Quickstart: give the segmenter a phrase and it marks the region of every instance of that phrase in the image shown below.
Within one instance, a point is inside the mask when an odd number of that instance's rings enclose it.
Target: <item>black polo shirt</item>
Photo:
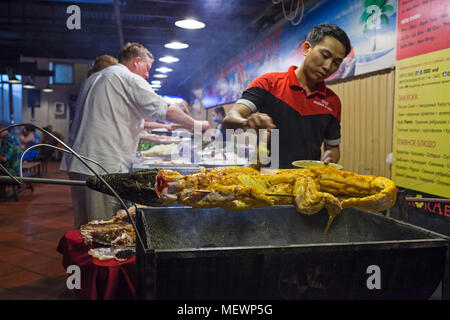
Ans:
[[[323,83],[319,84],[317,90],[308,94],[300,84],[295,74],[296,66],[291,66],[287,72],[281,73],[267,73],[255,79],[243,93],[241,98],[235,103],[241,103],[247,106],[254,112],[264,113],[269,115],[279,131],[279,158],[280,168],[287,168],[292,167],[291,163],[296,160],[320,160],[321,148],[323,141],[332,146],[338,146],[340,142],[340,128],[341,106],[339,97]]]

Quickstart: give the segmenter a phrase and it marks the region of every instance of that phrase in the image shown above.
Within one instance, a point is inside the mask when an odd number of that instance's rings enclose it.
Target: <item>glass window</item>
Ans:
[[[7,74],[3,74],[2,76],[1,74],[1,83],[0,100],[1,98],[0,105],[0,121],[9,123],[10,119],[9,114],[9,97],[8,90],[9,86],[7,82],[9,78]]]
[[[0,75],[1,82],[0,87],[0,121],[10,123],[11,119],[14,123],[22,123],[22,84],[8,84],[8,75]],[[16,75],[17,79],[22,80],[22,75]],[[12,93],[12,99],[10,99],[10,88]],[[13,113],[13,119],[10,118]],[[12,106],[10,102],[12,102]]]
[[[49,71],[54,71],[53,64],[54,63],[50,61],[49,64]],[[49,85],[53,85],[53,80],[54,76],[50,76],[49,79]]]
[[[56,84],[72,84],[73,82],[73,65],[71,64],[64,64],[54,63],[54,73],[55,71],[54,82]]]

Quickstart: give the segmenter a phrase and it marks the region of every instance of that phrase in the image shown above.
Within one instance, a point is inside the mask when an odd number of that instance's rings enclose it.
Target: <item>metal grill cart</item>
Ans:
[[[429,194],[421,193],[425,198],[418,198],[411,196],[418,193],[417,191],[401,188],[397,194],[397,202],[389,211],[390,216],[394,218],[443,234],[450,237],[450,219],[446,210],[450,205],[450,199],[444,198]]]
[[[96,175],[85,181],[14,177],[4,167],[0,167],[8,176],[0,177],[0,182],[18,184],[26,182],[84,186],[116,197],[126,212],[136,234],[137,296],[141,299],[428,299],[441,282],[442,286],[442,299],[450,299],[450,237],[387,216],[354,209],[344,209],[335,219],[327,235],[322,235],[329,216],[325,210],[311,216],[301,214],[292,206],[276,206],[243,211],[229,211],[218,208],[210,209],[193,209],[186,207],[171,207],[163,206],[137,209],[136,224],[121,197],[142,204],[146,201],[153,204],[156,193],[150,180],[155,178],[155,169],[136,173],[136,180],[132,184],[119,178],[120,174],[108,174],[101,176],[84,160],[92,162],[107,172],[96,162],[79,155],[57,138],[52,136],[66,148],[60,150],[71,153]],[[406,196],[398,202],[401,220],[408,214],[404,201],[440,201],[448,203],[449,199],[417,199]],[[184,168],[171,168],[183,174],[188,174],[199,169],[194,167]],[[50,135],[47,131],[28,123],[32,126]],[[7,130],[19,124],[1,130]]]
[[[354,209],[346,209],[340,213],[325,238],[322,233],[328,218],[325,211],[312,216],[301,215],[291,206],[276,206],[239,212],[220,209],[193,209],[185,207],[145,208],[138,212],[136,226],[146,248],[138,242],[136,250],[137,270],[137,296],[141,299],[429,299],[442,280],[442,299],[449,299],[449,272],[450,266],[449,237],[381,215]],[[375,275],[370,266],[379,267],[380,289],[374,288],[369,284]]]

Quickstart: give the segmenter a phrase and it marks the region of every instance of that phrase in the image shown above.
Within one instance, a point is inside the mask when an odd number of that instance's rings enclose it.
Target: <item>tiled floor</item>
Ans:
[[[73,229],[73,213],[69,186],[41,184],[33,184],[34,192],[27,187],[19,193],[19,201],[17,202],[12,198],[0,201],[0,300],[14,300],[18,299],[35,300],[47,299],[58,300],[76,299],[73,293],[66,288],[67,275],[62,265],[62,255],[56,251],[59,240],[66,231]],[[59,163],[50,161],[46,173],[42,173],[42,177],[61,179],[67,179],[67,175],[58,169]]]

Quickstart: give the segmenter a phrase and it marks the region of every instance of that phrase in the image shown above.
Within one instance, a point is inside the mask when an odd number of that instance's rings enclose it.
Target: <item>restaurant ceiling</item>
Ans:
[[[173,70],[162,82],[161,94],[182,94],[185,89],[200,81],[205,72],[230,59],[255,40],[258,35],[283,18],[281,4],[271,0],[99,0],[95,1],[79,0],[72,1],[56,0],[39,1],[21,0],[6,0],[0,2],[0,66],[17,63],[20,56],[92,60],[103,54],[117,55],[122,42],[139,42],[146,46],[156,57],[149,81],[154,80],[155,68],[166,66]],[[66,9],[71,5],[77,5],[80,9],[81,18],[80,29],[68,30],[66,23],[70,15]],[[175,21],[192,17],[205,23],[207,27],[197,30],[180,29],[174,25]],[[167,49],[163,45],[171,41],[178,41],[189,44],[189,48],[180,50]],[[158,59],[166,55],[176,56],[180,61],[170,64],[159,62]],[[117,19],[116,10],[120,10],[120,20]]]

